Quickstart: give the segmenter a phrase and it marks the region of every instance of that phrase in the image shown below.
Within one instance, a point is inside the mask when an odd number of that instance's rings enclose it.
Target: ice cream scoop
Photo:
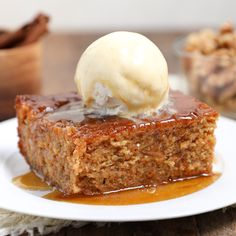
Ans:
[[[91,44],[82,55],[78,63],[75,76],[75,81],[77,85],[78,91],[82,98],[86,106],[90,107],[97,106],[110,108],[117,107],[119,103],[122,108],[117,110],[119,114],[125,108],[127,112],[134,113],[142,113],[159,108],[165,101],[167,97],[169,89],[168,76],[168,70],[166,60],[156,45],[146,37],[140,34],[131,32],[114,32],[100,38]]]

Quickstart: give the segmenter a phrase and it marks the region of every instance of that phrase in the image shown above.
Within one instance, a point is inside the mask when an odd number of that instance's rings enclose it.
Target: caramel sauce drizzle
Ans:
[[[202,176],[181,180],[166,184],[160,185],[156,187],[152,187],[135,189],[124,190],[105,194],[91,196],[79,195],[66,196],[61,192],[55,190],[43,196],[43,198],[56,201],[60,201],[64,202],[81,204],[100,205],[124,205],[139,204],[155,202],[172,199],[184,196],[198,191],[203,189],[207,187],[216,181],[220,177],[220,173],[207,176]],[[32,172],[17,177],[13,179],[13,183],[22,188],[30,190],[48,190],[51,188]]]
[[[46,183],[41,180],[38,176],[33,173],[35,172],[29,172],[27,173],[16,177],[12,179],[13,184],[14,184],[19,187],[28,190],[33,190],[38,191],[36,190],[42,191],[51,190],[51,187]]]
[[[48,120],[56,122],[62,120],[67,121],[71,121],[75,123],[86,122],[101,123],[101,121],[114,123],[118,121],[121,122],[122,119],[126,119],[128,123],[144,123],[153,122],[166,123],[175,121],[180,120],[189,120],[196,119],[197,117],[210,114],[215,115],[217,114],[212,108],[190,96],[184,95],[180,92],[170,90],[168,101],[163,107],[148,115],[142,114],[135,116],[131,116],[123,117],[107,115],[108,116],[103,116],[98,112],[101,110],[95,110],[84,107],[83,102],[78,98],[80,97],[75,97],[73,101],[68,100],[68,103],[55,108],[54,109],[49,106],[47,107],[45,116]]]

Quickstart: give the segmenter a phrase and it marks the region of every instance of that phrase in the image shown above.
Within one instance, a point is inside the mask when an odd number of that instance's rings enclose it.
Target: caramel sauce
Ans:
[[[190,120],[195,119],[199,116],[208,115],[208,114],[217,115],[217,114],[212,108],[190,96],[184,95],[180,92],[170,90],[169,97],[167,104],[162,107],[151,114],[147,115],[142,114],[135,116],[129,117],[121,117],[109,115],[105,116],[101,115],[99,111],[101,108],[97,110],[87,108],[83,106],[83,103],[78,96],[75,95],[69,99],[67,103],[54,108],[47,106],[46,113],[46,117],[49,121],[53,121],[55,122],[64,120],[65,121],[70,121],[74,123],[79,123],[84,122],[89,125],[96,123],[99,125],[104,122],[108,125],[115,123],[118,121],[122,124],[122,118],[124,122],[126,119],[126,125],[131,124],[156,122],[161,123],[167,123],[179,120]]]
[[[172,199],[187,195],[198,191],[203,189],[207,187],[216,181],[220,177],[220,173],[208,176],[202,176],[181,180],[166,184],[155,187],[142,188],[126,190],[104,194],[91,196],[79,195],[66,196],[62,193],[56,190],[49,193],[42,197],[50,200],[81,204],[100,205],[124,205],[139,204],[155,202]],[[50,190],[49,186],[45,183],[38,177],[32,172],[17,177],[13,179],[13,183],[22,188],[32,190]]]
[[[19,187],[28,190],[42,190],[42,191],[46,190],[50,190],[51,188],[48,184],[44,182],[37,176],[32,172],[30,172],[23,175],[13,178],[12,182]]]
[[[219,114],[214,109],[192,97],[184,95],[180,92],[170,90],[169,96],[167,104],[162,107],[152,114],[147,115],[143,114],[129,117],[122,117],[114,115],[101,115],[100,112],[96,112],[83,106],[81,99],[76,93],[68,93],[50,96],[18,96],[16,100],[16,107],[20,106],[22,103],[27,104],[30,108],[34,117],[40,120],[44,124],[50,124],[54,127],[61,128],[70,127],[70,137],[82,139],[86,142],[89,143],[97,142],[103,135],[113,137],[120,133],[124,132],[127,133],[135,131],[148,132],[155,132],[159,133],[159,127],[163,130],[168,127],[174,127],[178,124],[192,124],[193,121],[202,117],[210,117],[213,123]],[[34,125],[30,128],[34,129]]]

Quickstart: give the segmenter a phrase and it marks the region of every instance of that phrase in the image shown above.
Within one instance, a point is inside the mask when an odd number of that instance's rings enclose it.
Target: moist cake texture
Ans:
[[[16,97],[16,108],[18,120],[19,149],[32,170],[50,184],[67,194],[95,194],[135,187],[151,186],[170,182],[180,178],[184,178],[212,173],[212,166],[214,155],[214,148],[215,142],[214,131],[218,114],[214,109],[196,99],[176,91],[170,91],[170,108],[165,108],[149,116],[143,117],[135,117],[131,119],[114,116],[100,116],[83,108],[81,100],[76,93],[63,94],[52,96],[43,96],[21,95]]]

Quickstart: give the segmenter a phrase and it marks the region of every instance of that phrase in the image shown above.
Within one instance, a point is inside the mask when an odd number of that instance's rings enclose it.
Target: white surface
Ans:
[[[217,26],[229,18],[236,24],[236,16],[235,12],[236,4],[236,0],[183,0],[179,1],[169,0],[72,0],[68,1],[64,0],[42,0],[38,1],[26,0],[22,1],[16,0],[0,0],[0,27],[14,27],[26,21],[39,11],[44,11],[52,16],[52,29],[67,31],[92,31],[90,30],[101,31],[130,30],[154,30],[192,29],[198,27],[213,26]]]
[[[236,153],[235,149],[236,131],[236,122],[225,118],[220,118],[216,132],[217,139],[216,152],[219,156],[223,165],[222,175],[215,183],[200,191],[186,196],[175,199],[160,202],[143,204],[126,206],[97,206],[51,201],[40,197],[41,193],[32,192],[23,190],[13,185],[11,181],[13,177],[28,171],[28,168],[18,151],[17,146],[16,119],[6,121],[0,124],[0,184],[1,188],[0,201],[0,207],[10,210],[23,213],[53,218],[92,221],[139,221],[148,220],[165,219],[186,216],[211,211],[217,209],[236,203]]]

